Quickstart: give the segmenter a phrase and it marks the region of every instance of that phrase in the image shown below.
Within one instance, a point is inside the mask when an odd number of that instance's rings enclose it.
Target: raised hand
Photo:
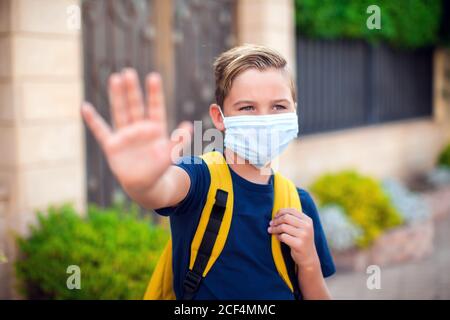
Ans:
[[[109,80],[109,95],[111,112],[115,129],[111,128],[89,103],[84,103],[82,107],[82,115],[104,152],[113,173],[124,188],[137,192],[147,190],[152,187],[175,160],[176,150],[180,150],[184,144],[189,143],[192,132],[192,125],[188,122],[181,123],[178,129],[185,133],[178,141],[171,141],[168,134],[164,98],[160,76],[154,72],[148,75],[146,81],[146,101],[145,105],[136,70],[126,68],[123,72],[112,74]]]

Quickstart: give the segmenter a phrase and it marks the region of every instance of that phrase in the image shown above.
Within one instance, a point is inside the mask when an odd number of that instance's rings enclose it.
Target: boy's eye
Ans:
[[[244,106],[240,108],[239,107],[239,111],[249,111],[253,110],[253,106]]]
[[[276,105],[273,107],[277,110],[282,110],[287,109],[285,106],[281,105]]]

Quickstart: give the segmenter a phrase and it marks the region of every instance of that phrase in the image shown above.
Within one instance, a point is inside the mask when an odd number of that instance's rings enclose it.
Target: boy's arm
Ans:
[[[307,300],[327,300],[332,299],[327,286],[322,274],[319,258],[316,263],[309,266],[298,266],[298,274],[297,274],[299,285],[303,298]]]
[[[170,166],[167,170],[155,184],[153,187],[143,190],[124,189],[131,198],[145,208],[152,209],[156,209],[175,206],[183,200],[188,193],[190,186],[190,179],[186,171],[176,166]]]
[[[183,147],[190,142],[192,127],[190,123],[182,123],[177,129],[178,140],[174,141],[168,138],[164,99],[160,76],[156,74],[151,74],[147,77],[146,86],[147,95],[145,104],[136,71],[132,69],[126,69],[120,73],[111,74],[109,81],[109,94],[110,106],[114,129],[109,126],[90,104],[86,103],[82,106],[82,113],[83,117],[102,149],[113,173],[127,194],[134,200],[144,207],[154,209],[176,205],[187,195],[190,185],[189,175],[182,169],[172,165],[178,158]]]

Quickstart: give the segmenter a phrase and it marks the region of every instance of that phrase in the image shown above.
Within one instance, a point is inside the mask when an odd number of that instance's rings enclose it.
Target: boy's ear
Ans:
[[[209,113],[212,121],[216,129],[221,130],[219,131],[224,131],[225,127],[224,128],[223,118],[221,112],[219,111],[220,107],[219,105],[212,103],[209,108]]]

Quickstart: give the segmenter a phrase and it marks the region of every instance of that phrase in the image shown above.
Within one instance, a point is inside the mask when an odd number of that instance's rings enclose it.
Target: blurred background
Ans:
[[[161,73],[164,81],[170,128],[182,120],[202,120],[202,130],[211,127],[207,108],[214,99],[213,59],[227,48],[244,43],[264,44],[278,50],[286,57],[297,82],[300,136],[280,158],[280,170],[313,195],[339,271],[327,281],[333,296],[340,299],[450,299],[450,76],[450,6],[448,1],[438,0],[315,1],[311,0],[0,0],[0,299],[140,299],[169,233],[167,221],[130,203],[113,177],[94,139],[85,129],[79,114],[80,101],[90,100],[106,119],[110,118],[106,87],[108,75],[127,66],[136,68],[142,80],[147,73],[155,70]],[[78,266],[81,271],[81,289],[70,289],[68,278],[72,275],[69,266]]]

